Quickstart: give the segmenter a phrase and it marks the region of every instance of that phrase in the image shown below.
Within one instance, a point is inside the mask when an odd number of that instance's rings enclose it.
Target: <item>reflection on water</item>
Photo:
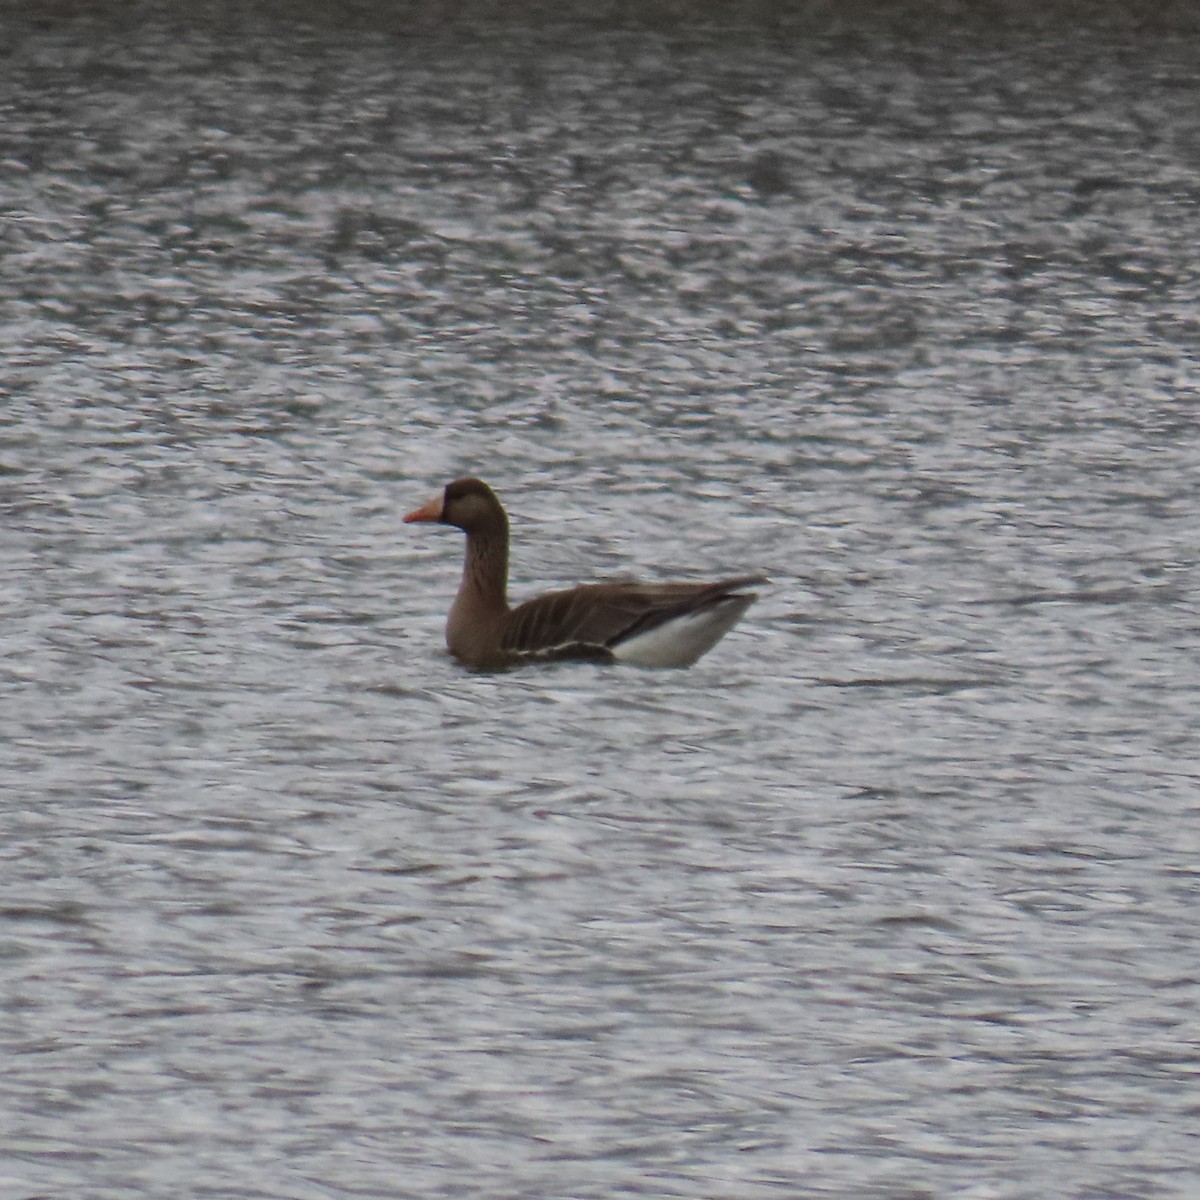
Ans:
[[[0,449],[2,679],[0,941],[9,1183],[15,1195],[649,1195],[1186,1195],[1193,1176],[1195,773],[1197,443],[1193,360],[1199,273],[1193,59],[1185,30],[1109,13],[1067,27],[1048,9],[1004,19],[743,10],[737,21],[521,20],[356,7],[339,23],[301,7],[288,20],[209,9],[54,12],[10,7],[2,102]],[[398,516],[464,470],[491,478],[515,518],[514,594],[597,575],[764,570],[774,589],[709,657],[684,674],[567,667],[492,676],[463,673],[440,650],[460,546],[407,535]]]

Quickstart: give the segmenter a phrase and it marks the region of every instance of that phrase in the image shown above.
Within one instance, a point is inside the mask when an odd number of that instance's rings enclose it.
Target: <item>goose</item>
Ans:
[[[487,484],[476,478],[460,478],[446,485],[442,494],[404,517],[404,523],[432,523],[457,527],[467,535],[462,579],[447,620],[446,641],[449,652],[469,668],[494,669],[536,662],[579,660],[656,667],[689,667],[728,632],[758,597],[748,588],[768,582],[764,576],[746,575],[705,582],[611,582],[588,584],[540,595],[512,608],[507,599],[509,520],[500,500]]]

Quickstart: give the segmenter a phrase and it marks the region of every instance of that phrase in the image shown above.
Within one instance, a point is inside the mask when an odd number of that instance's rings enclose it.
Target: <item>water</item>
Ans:
[[[1200,271],[1194,44],[1188,29],[1102,11],[1078,28],[1052,7],[988,21],[866,8],[827,13],[750,12],[738,23],[535,22],[358,7],[337,21],[206,8],[63,11],[9,6],[4,15],[0,581],[2,1197],[428,1197],[1184,1197],[1197,1188],[1197,564],[1200,464],[1194,348]],[[513,594],[600,575],[767,572],[774,584],[738,629],[690,672],[644,672],[575,665],[495,675],[464,672],[440,648],[462,549],[457,533],[401,527],[398,517],[468,470],[498,487],[515,520]]]

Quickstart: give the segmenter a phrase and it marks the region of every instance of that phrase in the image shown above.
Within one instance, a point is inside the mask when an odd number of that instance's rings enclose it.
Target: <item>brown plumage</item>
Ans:
[[[525,662],[576,659],[610,662],[621,661],[650,666],[688,666],[718,642],[757,597],[745,588],[767,581],[761,576],[744,576],[703,583],[600,583],[542,595],[510,609],[507,600],[509,526],[506,513],[492,490],[479,479],[463,478],[446,485],[443,495],[404,517],[405,522],[431,522],[457,526],[468,535],[462,579],[447,622],[446,638],[449,651],[472,668],[496,668]]]

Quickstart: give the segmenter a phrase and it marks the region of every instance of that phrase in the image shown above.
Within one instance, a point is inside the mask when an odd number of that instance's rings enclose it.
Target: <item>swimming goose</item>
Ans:
[[[727,632],[758,597],[747,587],[767,582],[762,576],[747,575],[710,582],[598,583],[541,595],[511,609],[507,600],[509,529],[507,514],[491,488],[476,478],[462,478],[449,483],[442,494],[404,517],[405,523],[426,522],[455,526],[467,534],[463,576],[446,625],[447,649],[467,666],[488,669],[539,661],[580,660],[627,663],[655,667],[689,667]]]

